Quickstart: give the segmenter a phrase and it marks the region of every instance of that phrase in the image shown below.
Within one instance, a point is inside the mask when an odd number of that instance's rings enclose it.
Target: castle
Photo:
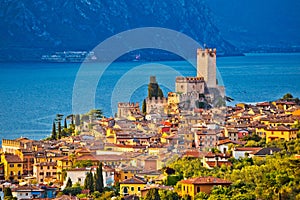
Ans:
[[[214,101],[219,98],[224,98],[225,94],[225,90],[223,86],[218,86],[218,81],[216,77],[216,49],[197,49],[197,77],[176,77],[175,90],[177,94],[179,103],[179,107],[186,110],[190,110],[195,108],[199,108],[201,103],[205,100],[210,104],[213,104]]]

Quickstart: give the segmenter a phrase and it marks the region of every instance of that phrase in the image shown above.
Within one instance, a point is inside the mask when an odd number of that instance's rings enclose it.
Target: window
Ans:
[[[200,186],[197,186],[197,193],[201,192],[200,191]]]
[[[43,179],[40,179],[40,182],[43,182]]]
[[[138,191],[140,191],[140,187],[138,187]]]
[[[43,170],[43,166],[41,166],[40,169]]]
[[[24,194],[27,196],[28,196],[28,193]]]
[[[11,164],[8,166],[13,167],[14,167],[14,164]]]
[[[123,177],[126,179],[127,179],[127,176]]]
[[[81,182],[81,178],[78,178],[78,182]]]
[[[131,187],[131,191],[134,191],[134,187]]]
[[[185,191],[185,186],[183,186],[183,190]]]
[[[50,166],[47,166],[48,171],[50,168]]]
[[[44,175],[44,172],[40,172],[39,175]]]
[[[17,167],[22,167],[22,164],[18,164]]]

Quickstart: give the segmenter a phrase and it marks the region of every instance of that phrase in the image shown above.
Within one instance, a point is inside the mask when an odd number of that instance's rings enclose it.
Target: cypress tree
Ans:
[[[65,117],[64,122],[64,128],[67,129],[67,121]]]
[[[144,98],[142,106],[142,110],[143,114],[146,114],[146,100]]]
[[[158,190],[157,188],[151,188],[146,195],[145,199],[143,200],[161,200],[159,195]]]
[[[90,173],[87,173],[84,183],[84,189],[88,189],[89,190],[89,194],[90,193],[94,192],[94,183],[93,176],[92,172],[88,172]]]
[[[61,139],[61,123],[62,122],[58,121],[58,132],[57,139]]]
[[[12,197],[12,192],[10,187],[5,187],[3,191],[4,194],[4,198],[8,197]]]
[[[71,187],[72,187],[72,182],[70,178],[71,177],[69,177],[66,184],[66,188]]]
[[[103,191],[104,186],[103,179],[102,166],[103,166],[101,162],[100,163],[97,169],[96,168],[95,179],[94,177],[95,181],[95,191],[99,191],[101,194]]]
[[[57,138],[56,133],[56,129],[55,122],[53,122],[52,131],[51,138],[52,140],[56,140],[56,136]]]

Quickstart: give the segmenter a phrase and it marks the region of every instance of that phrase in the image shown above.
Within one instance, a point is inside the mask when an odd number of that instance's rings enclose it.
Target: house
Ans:
[[[140,178],[136,176],[130,178],[120,182],[120,192],[121,196],[134,195],[141,196],[141,189],[142,189],[146,186],[147,182]]]
[[[236,159],[247,157],[246,156],[247,153],[249,155],[251,152],[260,150],[263,148],[259,147],[234,147],[232,151],[232,156]]]
[[[221,185],[222,186],[227,186],[231,185],[231,182],[229,181],[218,178],[212,177],[198,177],[196,178],[192,178],[180,181],[181,185],[181,194],[182,196],[187,194],[188,195],[190,196],[192,200],[193,200],[196,194],[200,192],[204,192],[208,194],[210,193],[213,186]]]
[[[272,155],[276,152],[282,151],[281,150],[280,148],[272,147],[266,147],[268,148],[263,148],[259,150],[254,151],[250,153],[249,154],[250,157],[258,156],[259,157],[266,157],[268,155]]]
[[[64,187],[66,184],[68,179],[70,178],[73,184],[78,183],[82,186],[84,185],[84,181],[86,177],[87,173],[92,172],[94,175],[96,172],[97,166],[90,166],[92,167],[76,168],[69,169],[65,172],[67,172],[67,175],[64,183]],[[103,181],[104,187],[108,187],[113,185],[114,184],[114,180],[115,170],[107,166],[103,165],[102,168]]]
[[[292,128],[285,126],[281,125],[281,126],[267,128],[266,131],[266,143],[268,143],[274,140],[282,140],[289,141],[297,138],[297,133],[298,129],[294,128]]]
[[[238,144],[238,142],[230,140],[231,139],[223,139],[225,140],[220,140],[218,141],[217,146],[218,150],[222,152],[223,153],[229,152],[228,151],[231,145],[232,146],[236,144]]]
[[[42,198],[44,191],[44,190],[38,187],[34,186],[19,186],[16,188],[12,188],[12,195],[18,199],[22,199],[23,200],[27,199]]]
[[[41,163],[36,163],[33,168],[33,174],[36,179],[38,183],[48,183],[52,182],[52,183],[56,181],[57,177],[57,163],[55,162],[43,162]]]
[[[211,169],[215,167],[221,167],[222,165],[231,166],[232,164],[232,163],[228,161],[228,158],[232,157],[228,154],[216,153],[208,152],[203,158],[202,160],[203,166],[209,169]]]
[[[131,166],[121,166],[123,165],[120,166],[116,168],[116,172],[118,173],[118,179],[121,181],[134,177],[135,175],[136,174],[142,171],[143,171],[143,169],[139,167]]]
[[[1,157],[1,162],[3,163],[4,167],[4,176],[5,180],[17,180],[22,178],[23,170],[23,162],[20,158],[19,156],[11,154],[2,154]]]

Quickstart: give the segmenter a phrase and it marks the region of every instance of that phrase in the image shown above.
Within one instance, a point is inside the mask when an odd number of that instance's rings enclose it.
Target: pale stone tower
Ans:
[[[215,88],[217,87],[216,70],[216,49],[197,49],[197,77],[204,77],[204,81],[206,82],[208,88]]]

